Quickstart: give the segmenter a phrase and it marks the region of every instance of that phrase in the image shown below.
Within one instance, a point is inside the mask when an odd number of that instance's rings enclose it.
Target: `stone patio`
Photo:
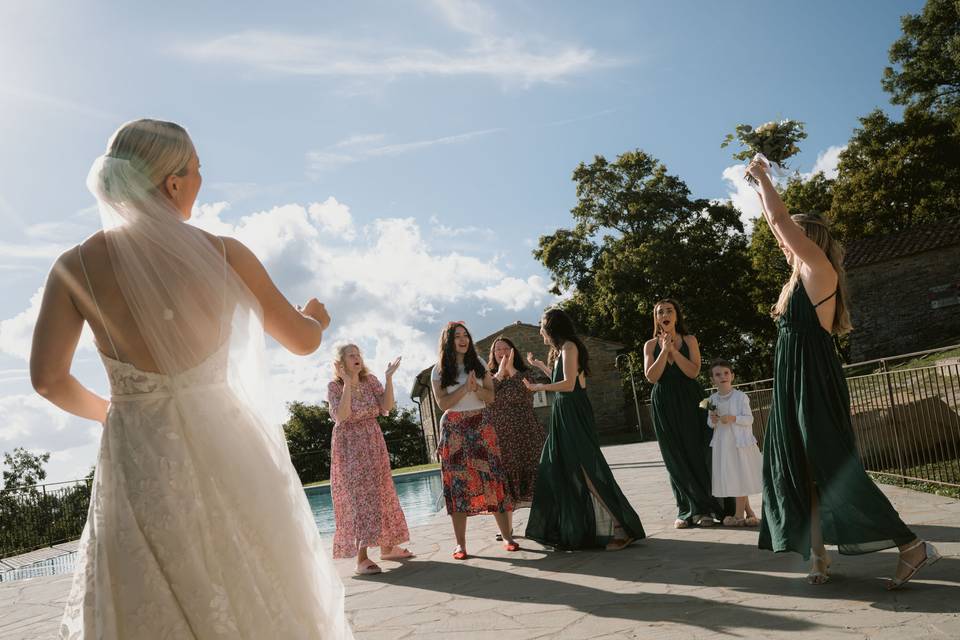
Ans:
[[[897,639],[960,638],[960,501],[888,486],[882,488],[918,534],[936,543],[945,558],[900,592],[885,592],[882,581],[893,572],[896,554],[890,551],[857,557],[832,555],[834,581],[819,588],[805,584],[806,563],[793,554],[776,555],[756,550],[757,530],[723,528],[675,530],[671,526],[675,512],[667,478],[655,442],[605,448],[605,453],[623,489],[642,518],[649,538],[622,552],[550,552],[531,542],[520,552],[508,554],[493,539],[495,528],[492,517],[471,518],[467,546],[473,557],[464,563],[452,560],[452,529],[445,515],[411,531],[416,559],[404,563],[384,562],[385,574],[354,578],[350,561],[337,561],[347,590],[347,610],[357,638],[365,640],[413,638],[510,640],[532,638],[596,639],[807,638],[822,640],[845,638]],[[5,640],[54,638],[71,576],[55,576],[0,584],[0,637]],[[516,526],[522,532],[527,511],[519,511]]]

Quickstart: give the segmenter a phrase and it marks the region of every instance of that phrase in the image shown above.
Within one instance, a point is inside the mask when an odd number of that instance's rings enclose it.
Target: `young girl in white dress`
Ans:
[[[709,397],[708,425],[715,431],[711,442],[712,452],[712,494],[717,497],[736,497],[736,510],[733,516],[726,516],[723,521],[724,526],[757,526],[759,521],[749,502],[749,495],[762,493],[762,457],[752,431],[753,417],[749,397],[744,393],[731,387],[735,376],[729,361],[717,359],[712,362],[710,368],[711,380],[718,389]]]

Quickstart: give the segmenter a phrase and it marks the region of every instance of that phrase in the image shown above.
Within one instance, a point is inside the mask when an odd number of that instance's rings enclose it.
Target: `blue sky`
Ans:
[[[0,215],[5,227],[0,251],[0,452],[20,446],[54,451],[50,479],[71,478],[92,464],[99,427],[63,416],[30,393],[25,358],[40,288],[52,258],[99,227],[83,178],[112,131],[125,120],[146,116],[174,120],[188,127],[199,150],[204,181],[195,217],[198,225],[242,238],[257,252],[295,303],[315,294],[328,303],[335,322],[325,346],[311,358],[292,358],[273,349],[278,421],[286,399],[321,400],[328,376],[330,347],[340,338],[359,341],[377,372],[395,354],[406,356],[398,381],[407,395],[410,378],[432,358],[439,326],[447,319],[466,319],[478,338],[516,320],[535,322],[550,297],[548,276],[529,254],[539,236],[569,224],[575,194],[570,175],[577,163],[641,147],[686,181],[696,197],[731,198],[751,215],[752,195],[736,180],[730,150],[718,146],[736,124],[788,117],[806,121],[809,134],[794,169],[832,168],[859,117],[878,106],[891,110],[879,83],[889,46],[899,35],[900,15],[920,12],[923,2],[853,0],[842,2],[497,2],[204,2],[75,2],[36,0],[0,4]],[[105,377],[85,336],[75,371],[87,384],[106,393]]]

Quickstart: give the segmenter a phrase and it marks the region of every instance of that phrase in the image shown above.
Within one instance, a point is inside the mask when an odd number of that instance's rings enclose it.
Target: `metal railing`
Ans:
[[[86,520],[92,481],[88,479],[78,481],[44,484],[0,491],[0,557],[5,557],[76,539],[81,533]]]

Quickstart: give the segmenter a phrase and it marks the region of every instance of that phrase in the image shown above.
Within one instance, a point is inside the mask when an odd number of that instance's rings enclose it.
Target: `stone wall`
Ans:
[[[951,304],[960,294],[960,246],[951,246],[854,268],[848,270],[848,285],[851,301],[851,318],[854,328],[851,338],[851,361],[855,362],[938,347],[960,341],[960,304]]]

